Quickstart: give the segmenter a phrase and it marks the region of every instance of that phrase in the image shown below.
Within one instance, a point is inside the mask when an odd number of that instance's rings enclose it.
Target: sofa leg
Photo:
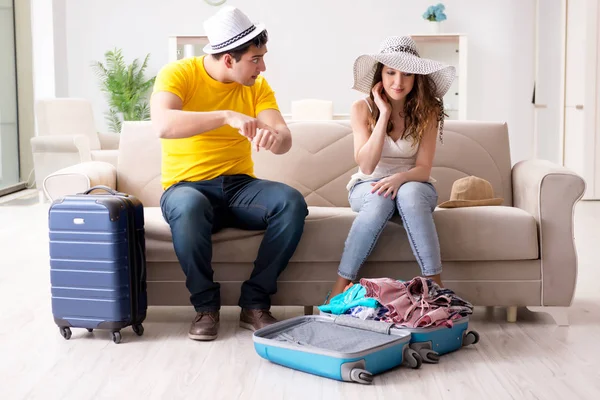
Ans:
[[[533,312],[543,312],[549,314],[554,319],[555,323],[559,326],[569,326],[568,307],[563,307],[541,306],[530,306],[526,308]]]
[[[508,307],[507,308],[507,322],[511,323],[515,323],[517,319],[517,306],[510,306]]]
[[[304,306],[304,315],[313,315],[313,306]]]

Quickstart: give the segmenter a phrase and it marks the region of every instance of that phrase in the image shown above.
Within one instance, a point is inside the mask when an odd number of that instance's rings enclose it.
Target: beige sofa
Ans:
[[[477,306],[506,306],[509,321],[515,321],[517,306],[527,306],[532,310],[550,312],[559,324],[567,324],[565,308],[571,304],[576,284],[577,260],[573,235],[573,209],[585,190],[585,182],[574,173],[560,166],[539,160],[519,162],[511,168],[507,125],[500,123],[446,121],[443,145],[438,145],[432,173],[441,203],[449,199],[452,183],[459,178],[472,174],[487,179],[494,187],[496,196],[504,198],[503,206],[478,207],[435,210],[434,217],[439,234],[444,271],[442,277],[447,286]],[[354,161],[352,132],[348,121],[298,121],[289,123],[293,136],[293,149],[281,157],[265,152],[254,153],[256,175],[263,178],[285,182],[303,193],[309,205],[309,213],[302,239],[289,265],[280,277],[278,292],[273,299],[274,305],[314,306],[322,303],[335,278],[345,240],[355,215],[349,208],[346,185],[356,166]],[[149,122],[129,122],[122,129],[117,167],[101,162],[82,163],[59,171],[44,180],[44,190],[51,199],[82,191],[94,185],[105,184],[140,198],[145,206],[149,301],[151,305],[189,305],[189,295],[173,249],[169,227],[161,216],[159,201],[162,191],[160,184],[160,143]],[[228,229],[213,235],[215,279],[222,283],[222,300],[224,305],[236,305],[241,283],[249,276],[263,232]],[[409,279],[419,274],[419,268],[413,256],[400,220],[396,218],[388,224],[361,273],[363,277],[389,277]]]

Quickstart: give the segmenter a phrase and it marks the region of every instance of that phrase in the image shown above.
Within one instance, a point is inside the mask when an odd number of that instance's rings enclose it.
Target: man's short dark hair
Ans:
[[[225,54],[230,54],[235,60],[239,62],[242,56],[247,52],[249,48],[253,45],[259,48],[266,44],[268,41],[268,33],[266,29],[257,36],[251,40],[233,49],[211,55],[217,60],[221,59]]]

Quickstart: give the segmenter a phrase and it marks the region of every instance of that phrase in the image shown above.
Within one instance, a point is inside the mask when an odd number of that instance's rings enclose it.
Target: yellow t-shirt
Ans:
[[[235,129],[228,125],[187,138],[177,139],[162,139],[162,185],[164,189],[181,181],[190,181],[209,180],[224,175],[246,174],[254,177],[254,165],[251,155],[251,143]],[[204,56],[185,59],[170,63],[161,69],[156,78],[153,93],[164,91],[170,92],[181,98],[184,111],[203,111],[232,110],[256,118],[259,113],[267,109],[279,109],[273,91],[262,75],[258,77],[252,87],[236,83],[222,83],[209,76],[204,67]]]

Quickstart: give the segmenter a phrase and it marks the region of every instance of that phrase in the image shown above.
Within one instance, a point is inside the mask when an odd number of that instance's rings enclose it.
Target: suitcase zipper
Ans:
[[[139,264],[137,255],[138,251],[137,244],[137,233],[135,221],[135,205],[129,199],[121,197],[121,200],[125,203],[128,214],[128,221],[129,231],[128,238],[129,242],[130,262],[131,308],[132,306],[131,315],[131,324],[133,325],[137,323],[138,315],[138,300],[139,294],[138,270],[141,266]]]
[[[129,259],[130,298],[131,318],[130,324],[133,325],[137,324],[138,312],[139,284],[137,280],[137,271],[139,264],[136,256],[137,250],[137,232],[135,228],[135,204],[121,194],[117,193],[112,193],[114,197],[118,199],[125,207],[127,214],[127,235]]]

